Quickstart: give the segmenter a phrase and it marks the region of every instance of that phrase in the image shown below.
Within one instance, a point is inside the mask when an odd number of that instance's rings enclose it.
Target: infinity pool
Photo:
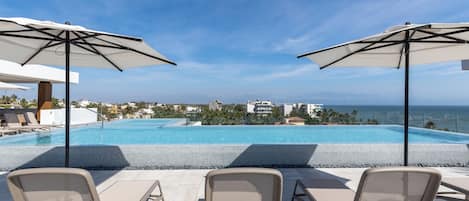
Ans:
[[[71,145],[113,145],[136,144],[322,144],[395,143],[403,143],[403,127],[391,125],[365,126],[250,126],[201,126],[197,127],[175,126],[180,119],[153,119],[149,120],[122,120],[104,124],[104,128],[100,128],[100,124],[71,129]],[[0,145],[64,145],[64,129],[58,129],[49,133],[16,135],[0,138]],[[469,135],[415,128],[411,128],[409,137],[410,143],[460,143],[469,144]]]

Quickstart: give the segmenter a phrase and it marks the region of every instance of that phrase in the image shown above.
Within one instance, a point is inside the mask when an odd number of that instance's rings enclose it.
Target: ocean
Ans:
[[[427,122],[432,121],[437,129],[447,129],[451,131],[455,131],[469,133],[469,106],[410,106],[409,109],[410,116],[409,121],[410,126],[419,127],[424,127]],[[380,106],[358,105],[325,105],[324,108],[328,109],[332,109],[338,112],[345,113],[349,113],[355,110],[358,112],[357,119],[361,122],[365,123],[369,119],[376,119],[381,124],[397,124],[402,125],[404,120],[403,114],[404,110],[404,106]]]

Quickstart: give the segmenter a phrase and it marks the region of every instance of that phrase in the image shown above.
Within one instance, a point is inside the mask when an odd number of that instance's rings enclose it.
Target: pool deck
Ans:
[[[177,169],[175,170],[119,170],[111,171],[107,170],[91,171],[99,192],[107,187],[117,180],[152,180],[156,179],[160,180],[166,201],[203,201],[204,193],[204,177],[210,169]],[[350,188],[354,190],[356,189],[361,175],[365,168],[285,168],[280,170],[284,177],[284,186],[283,201],[290,201],[294,185],[296,180],[306,177],[311,178],[334,178],[344,183]],[[466,167],[456,168],[435,168],[441,171],[443,177],[464,177],[469,179],[469,168]],[[11,201],[10,195],[7,189],[5,179],[7,172],[0,172],[0,201]],[[459,194],[452,194],[445,198],[441,197],[436,200],[446,200],[450,201],[457,200],[463,200],[464,196]],[[442,187],[439,192],[446,192],[451,191],[446,188]]]

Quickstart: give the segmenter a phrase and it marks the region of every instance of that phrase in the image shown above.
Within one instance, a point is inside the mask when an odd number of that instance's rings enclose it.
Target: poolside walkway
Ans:
[[[127,170],[105,171],[91,171],[96,183],[98,186],[98,192],[104,189],[117,180],[151,180],[156,179],[160,180],[167,201],[196,201],[203,200],[204,194],[204,177],[209,170],[188,170],[184,169],[182,170]],[[334,178],[343,182],[352,189],[356,189],[362,172],[366,169],[362,168],[320,168],[316,169],[310,168],[289,168],[287,169],[280,169],[284,177],[284,188],[283,201],[290,201],[293,189],[296,179],[303,178]],[[467,177],[469,180],[469,168],[436,168],[441,171],[444,177]],[[7,188],[5,178],[6,172],[0,172],[0,201],[12,201]],[[461,200],[465,197],[461,195],[450,195]],[[441,188],[440,191],[449,191],[445,188]],[[440,200],[454,200],[452,199],[437,199]]]

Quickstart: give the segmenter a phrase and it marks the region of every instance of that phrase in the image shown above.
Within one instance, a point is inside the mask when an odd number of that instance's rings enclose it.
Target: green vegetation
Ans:
[[[272,114],[250,114],[246,112],[246,106],[239,104],[231,104],[229,105],[223,105],[222,110],[209,110],[207,105],[198,105],[203,110],[199,113],[190,113],[184,114],[183,110],[175,110],[171,107],[168,106],[164,107],[157,107],[153,108],[155,113],[153,117],[158,118],[187,118],[192,121],[201,121],[203,125],[239,125],[243,124],[252,125],[266,125],[279,124],[285,120],[279,107],[272,107]],[[305,124],[309,125],[328,124],[357,124],[357,116],[358,112],[354,111],[350,113],[340,113],[330,109],[328,109],[318,113],[316,118],[312,117],[304,111],[294,109],[291,113],[289,117],[299,117],[305,119]],[[379,123],[375,120],[369,120],[369,123],[375,124]]]
[[[251,125],[265,125],[280,124],[284,122],[286,117],[284,117],[280,107],[272,107],[272,114],[257,114],[247,113],[245,104],[224,104],[221,110],[209,110],[208,105],[180,105],[148,103],[142,101],[140,102],[118,104],[105,104],[97,102],[90,102],[85,108],[97,108],[98,112],[107,118],[105,119],[126,118],[187,118],[192,121],[201,121],[203,125],[240,125],[244,124]],[[288,117],[299,117],[305,120],[305,124],[309,125],[328,124],[356,124],[361,122],[357,118],[358,112],[354,110],[350,113],[341,113],[331,109],[325,109],[316,113],[316,115],[312,117],[302,109],[294,109]],[[12,107],[29,108],[33,108],[37,107],[36,99],[29,101],[24,98],[20,99],[15,95],[5,96],[0,97],[0,107],[8,108]],[[63,108],[63,100],[52,97],[52,108]],[[372,124],[378,124],[378,121],[374,119],[369,119],[363,123]],[[71,101],[71,105],[75,107],[81,107],[79,101]],[[426,127],[433,128],[437,128],[432,122],[427,122]],[[196,107],[195,111],[189,112],[185,111],[187,107]],[[102,119],[99,114],[97,118]]]
[[[205,125],[237,125],[245,123],[245,118],[247,115],[245,111],[246,109],[244,105],[224,105],[221,110],[209,110],[208,106],[204,105],[200,113],[194,114],[189,114],[189,119],[192,121],[201,121]]]
[[[436,129],[436,126],[434,122],[432,121],[427,121],[425,124],[424,128],[432,129]]]
[[[426,122],[424,126],[424,128],[431,129],[446,131],[451,131],[450,129],[446,128],[439,128],[435,125],[437,124],[432,121],[430,120]],[[457,130],[456,132],[458,132]]]
[[[24,98],[19,99],[14,93],[13,95],[9,96],[4,95],[0,97],[0,107],[3,108],[9,108],[13,107],[18,108],[25,108],[23,109],[32,108],[36,108],[37,106],[36,100],[33,100],[29,101]]]
[[[168,106],[162,107],[156,107],[152,108],[152,109],[154,113],[153,118],[184,118],[186,117],[182,109],[177,109],[169,105]],[[133,112],[133,110],[137,111],[138,110],[137,108],[127,107],[123,112],[123,114],[129,113]]]

